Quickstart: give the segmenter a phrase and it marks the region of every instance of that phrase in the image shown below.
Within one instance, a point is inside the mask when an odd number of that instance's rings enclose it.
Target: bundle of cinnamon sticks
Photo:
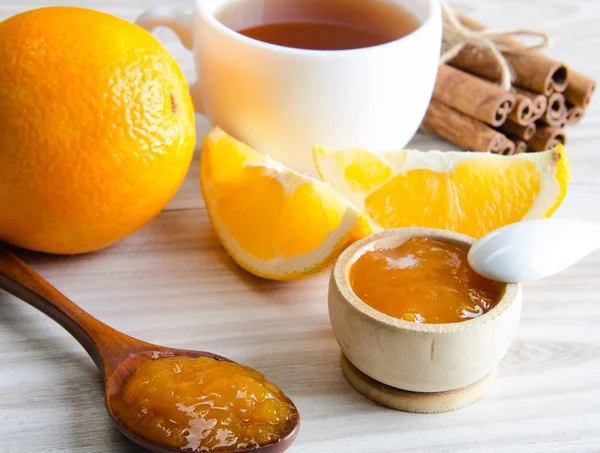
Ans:
[[[512,91],[504,91],[497,83],[501,76],[501,70],[495,57],[484,49],[466,46],[456,56],[440,67],[432,101],[423,122],[423,128],[467,150],[492,152],[507,155],[530,151],[543,151],[566,143],[565,126],[578,123],[584,115],[595,89],[594,80],[538,52],[504,53],[505,58],[512,71]],[[484,30],[483,25],[461,14],[459,18],[463,25],[473,30]],[[513,38],[502,38],[505,44],[516,47],[524,45]]]

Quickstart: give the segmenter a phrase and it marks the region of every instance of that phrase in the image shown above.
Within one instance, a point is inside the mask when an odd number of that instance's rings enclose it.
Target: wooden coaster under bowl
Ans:
[[[395,388],[375,380],[363,373],[357,368],[342,354],[341,359],[341,367],[347,379],[354,388],[369,399],[381,405],[394,409],[407,412],[432,414],[453,411],[467,406],[481,399],[487,392],[495,380],[496,374],[496,369],[480,380],[468,386],[453,390],[440,392],[413,392]]]

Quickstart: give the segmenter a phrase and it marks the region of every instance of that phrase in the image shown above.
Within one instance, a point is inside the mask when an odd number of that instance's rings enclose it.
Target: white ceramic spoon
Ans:
[[[476,242],[469,251],[468,258],[469,264],[477,273],[493,280],[510,283],[538,280],[555,274],[569,267],[600,246],[600,225],[567,219],[554,218],[519,222],[503,227],[488,234]]]

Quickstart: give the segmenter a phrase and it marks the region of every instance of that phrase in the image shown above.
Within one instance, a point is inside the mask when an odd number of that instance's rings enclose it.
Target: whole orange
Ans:
[[[103,13],[82,8],[53,7],[33,10],[10,18],[0,24],[0,240],[33,250],[63,254],[79,253],[101,249],[123,238],[156,216],[177,191],[189,168],[195,144],[194,114],[185,78],[171,55],[150,33],[131,23]]]

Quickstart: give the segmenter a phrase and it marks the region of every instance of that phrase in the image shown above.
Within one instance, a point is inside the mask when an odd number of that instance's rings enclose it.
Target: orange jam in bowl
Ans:
[[[116,418],[135,433],[159,444],[193,452],[224,452],[266,445],[277,441],[289,431],[290,424],[296,423],[297,412],[292,403],[275,384],[268,381],[261,373],[238,364],[206,357],[194,358],[175,356],[142,362],[124,384],[121,390],[110,397],[110,405]]]
[[[441,324],[459,322],[478,317],[492,309],[502,298],[505,285],[487,279],[474,272],[469,266],[466,252],[460,248],[442,241],[426,238],[415,237],[394,248],[365,251],[351,266],[349,272],[349,283],[355,294],[365,303],[375,309],[390,316],[412,322]]]

